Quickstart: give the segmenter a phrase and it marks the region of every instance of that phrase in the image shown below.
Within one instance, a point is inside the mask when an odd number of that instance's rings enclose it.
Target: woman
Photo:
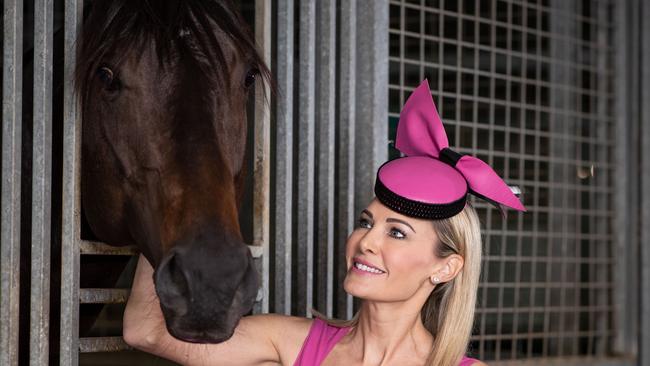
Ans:
[[[480,361],[464,357],[472,327],[481,260],[481,245],[479,221],[475,211],[466,201],[467,194],[472,193],[495,204],[525,210],[517,198],[489,166],[474,157],[459,155],[448,148],[448,142],[425,80],[412,94],[402,110],[395,146],[406,156],[386,163],[378,170],[375,188],[376,197],[361,214],[357,226],[348,239],[346,247],[347,274],[344,284],[346,292],[363,300],[360,309],[352,320],[345,321],[299,318],[280,315],[256,315],[243,318],[230,339],[220,344],[209,345],[185,343],[174,338],[167,332],[154,289],[152,267],[141,255],[124,319],[124,337],[127,343],[142,350],[188,365],[437,365],[452,366],[485,365]]]

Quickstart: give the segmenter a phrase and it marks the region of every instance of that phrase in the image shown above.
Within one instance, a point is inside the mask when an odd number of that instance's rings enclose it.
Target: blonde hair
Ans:
[[[474,208],[468,203],[460,213],[450,218],[432,221],[439,240],[436,255],[442,259],[456,253],[465,259],[463,268],[453,280],[436,286],[423,306],[420,314],[424,326],[433,335],[434,343],[425,364],[433,366],[457,366],[467,349],[473,324],[481,264],[481,239],[479,218]],[[358,311],[351,320],[327,319],[318,312],[313,311],[314,315],[325,320],[332,325],[342,327],[356,326],[358,322]]]

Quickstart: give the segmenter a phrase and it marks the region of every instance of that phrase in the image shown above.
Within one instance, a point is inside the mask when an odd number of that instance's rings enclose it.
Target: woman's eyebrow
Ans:
[[[364,213],[372,219],[373,217],[372,213],[370,212],[366,209],[365,209],[361,211],[363,212],[361,213]]]
[[[388,218],[387,217],[386,222],[395,222],[403,224],[409,227],[414,233],[416,232],[411,225],[404,221],[399,219],[393,218]]]

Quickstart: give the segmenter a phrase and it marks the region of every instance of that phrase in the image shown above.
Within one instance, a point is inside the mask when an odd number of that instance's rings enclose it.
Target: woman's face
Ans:
[[[344,283],[346,292],[356,297],[378,301],[401,301],[409,299],[420,289],[425,286],[430,290],[434,287],[430,284],[430,277],[436,273],[436,267],[442,260],[435,256],[438,238],[431,223],[427,220],[411,218],[393,211],[374,199],[366,209],[362,211],[355,229],[348,238],[346,246],[346,261],[348,270]]]

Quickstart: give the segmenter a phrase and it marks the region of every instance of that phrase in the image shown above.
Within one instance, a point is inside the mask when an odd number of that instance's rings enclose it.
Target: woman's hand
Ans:
[[[130,294],[123,319],[123,336],[126,343],[133,347],[140,349],[144,351],[151,352],[164,336],[168,334],[160,306],[159,300],[156,294],[153,279],[154,270],[146,258],[140,254]]]

